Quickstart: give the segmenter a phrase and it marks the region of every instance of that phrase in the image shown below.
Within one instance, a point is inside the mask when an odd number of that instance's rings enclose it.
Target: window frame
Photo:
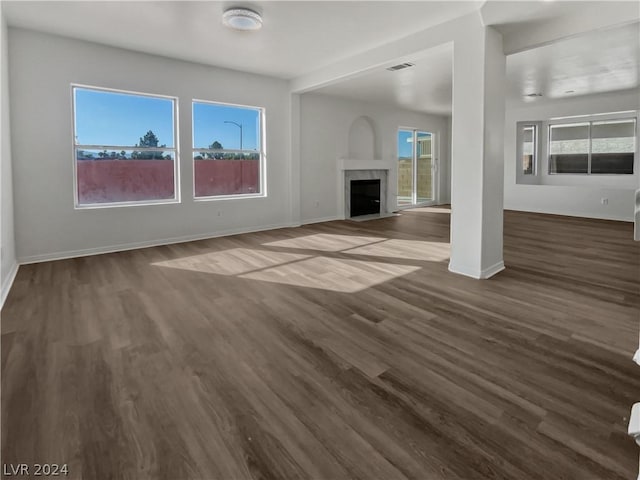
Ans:
[[[399,125],[396,130],[395,139],[395,155],[394,160],[395,182],[395,191],[394,200],[397,210],[401,210],[423,206],[428,206],[437,204],[440,197],[440,170],[439,166],[440,150],[440,131],[436,129],[430,129]],[[399,159],[398,155],[399,151],[399,135],[400,131],[411,132],[412,146],[411,160],[412,167],[411,204],[399,204],[398,199]],[[429,134],[431,139],[431,199],[419,202],[417,193],[418,185],[418,159],[420,158],[418,154],[418,143],[417,138],[420,133]]]
[[[638,118],[636,112],[630,112],[626,114],[618,113],[610,113],[560,118],[549,120],[547,127],[547,151],[548,175],[560,175],[597,176],[607,176],[624,177],[637,174],[638,164],[638,153],[639,149],[638,140]],[[634,134],[636,141],[634,152],[633,168],[631,173],[592,173],[592,131],[593,123],[604,122],[607,121],[618,121],[622,122],[629,121],[633,122]],[[552,172],[551,167],[551,131],[553,126],[564,125],[577,125],[579,124],[588,124],[588,153],[587,172],[583,173],[573,172]]]
[[[191,102],[191,125],[192,129],[191,148],[192,180],[192,197],[194,202],[203,202],[224,200],[262,198],[267,197],[266,164],[267,155],[266,150],[266,108],[257,106],[206,100],[193,98]],[[223,149],[217,150],[195,147],[195,128],[194,107],[195,103],[222,106],[253,110],[258,111],[259,125],[258,133],[259,135],[259,150],[253,150]],[[258,153],[259,171],[259,185],[260,191],[256,193],[247,193],[224,195],[196,196],[196,182],[195,155],[199,153]],[[211,159],[211,161],[216,161],[216,159]]]
[[[541,148],[541,141],[542,121],[518,121],[516,124],[516,149],[517,169],[517,176],[532,178],[537,176],[540,168],[538,167]],[[532,164],[532,173],[525,173],[522,167],[522,159],[524,152],[523,146],[524,136],[524,130],[529,127],[533,127],[534,131],[533,146],[534,150]]]
[[[71,139],[73,170],[74,210],[80,210],[139,206],[170,204],[177,204],[181,203],[179,158],[178,97],[166,95],[149,93],[106,87],[95,86],[75,83],[71,83],[70,87],[71,100],[72,132]],[[172,100],[172,107],[174,146],[161,148],[165,151],[171,151],[174,156],[173,164],[174,176],[174,197],[170,199],[147,200],[116,202],[109,202],[90,204],[80,204],[79,199],[78,184],[77,151],[81,149],[88,150],[115,150],[158,151],[160,148],[110,145],[88,145],[76,143],[76,97],[75,92],[77,88],[87,90],[163,99]]]

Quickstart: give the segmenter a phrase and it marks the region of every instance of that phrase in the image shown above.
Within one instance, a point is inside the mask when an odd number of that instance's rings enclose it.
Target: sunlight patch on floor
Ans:
[[[436,207],[417,207],[415,208],[410,208],[403,210],[407,212],[432,213],[444,213],[448,214],[452,213],[450,208]]]
[[[227,250],[208,253],[152,263],[157,266],[228,276],[237,276],[244,279],[261,281],[347,293],[357,292],[393,279],[420,270],[419,266],[339,258],[248,248],[235,248]],[[323,250],[330,252],[341,251],[345,253],[402,259],[437,261],[446,260],[449,255],[449,245],[445,243],[341,235],[317,234],[298,238],[268,243],[263,245],[293,248]]]
[[[263,281],[302,287],[315,288],[346,293],[354,293],[401,276],[417,271],[421,267],[406,265],[399,265],[366,261],[341,259],[322,257],[315,257],[279,266],[241,275],[240,278]]]
[[[158,262],[152,265],[222,275],[238,275],[249,272],[308,258],[309,255],[240,248],[222,251]]]
[[[272,242],[263,244],[264,246],[275,247],[281,247],[313,250],[335,252],[383,241],[387,239],[382,237],[371,237],[344,235],[325,234],[316,234],[306,236]]]
[[[428,261],[442,261],[450,259],[450,246],[448,243],[438,242],[407,240],[392,239],[381,242],[363,246],[344,251],[343,253],[402,259]]]

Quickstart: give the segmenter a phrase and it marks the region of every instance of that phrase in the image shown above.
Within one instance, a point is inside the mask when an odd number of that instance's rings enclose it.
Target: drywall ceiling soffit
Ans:
[[[606,93],[638,90],[640,86],[640,22],[604,29],[600,29],[507,56],[507,100],[516,104],[537,105],[558,100]],[[376,103],[427,113],[446,115],[451,114],[452,74],[452,50],[450,45],[430,49],[419,57],[412,56],[401,59],[414,63],[414,67],[392,72],[381,66],[351,76],[341,81],[325,85],[315,90],[318,93]],[[530,93],[542,93],[542,97],[524,97]]]
[[[332,83],[314,91],[316,93],[390,106],[403,109],[439,115],[451,115],[452,107],[452,83],[453,45],[449,43],[428,50],[417,56],[410,57],[410,62],[413,66],[392,72],[383,67],[379,67],[363,74],[355,75],[340,82]]]
[[[503,36],[504,50],[507,55],[549,44],[561,40],[593,31],[640,21],[640,2],[633,0],[624,1],[488,1],[481,7],[480,12],[484,24],[496,28]]]
[[[464,2],[366,1],[266,1],[254,5],[263,15],[263,28],[256,32],[239,32],[223,27],[221,20],[222,12],[232,3],[219,1],[197,2],[186,1],[118,2],[66,1],[34,1],[25,2],[3,1],[3,11],[10,25],[142,52],[286,79],[294,78],[412,34],[478,10],[483,2],[471,1]]]

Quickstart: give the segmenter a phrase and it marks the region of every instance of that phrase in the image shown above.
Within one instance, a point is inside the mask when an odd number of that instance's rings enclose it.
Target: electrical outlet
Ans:
[[[608,205],[608,198],[604,197],[602,197],[601,200],[601,204],[604,205]]]

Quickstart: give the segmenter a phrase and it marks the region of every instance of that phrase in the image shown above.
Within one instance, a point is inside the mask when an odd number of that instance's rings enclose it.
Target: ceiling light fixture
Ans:
[[[543,95],[542,93],[538,92],[534,93],[525,94],[525,97],[542,97]]]
[[[222,17],[224,25],[237,30],[248,31],[259,30],[262,26],[262,18],[260,14],[252,10],[245,8],[236,7],[228,9],[224,12]]]

